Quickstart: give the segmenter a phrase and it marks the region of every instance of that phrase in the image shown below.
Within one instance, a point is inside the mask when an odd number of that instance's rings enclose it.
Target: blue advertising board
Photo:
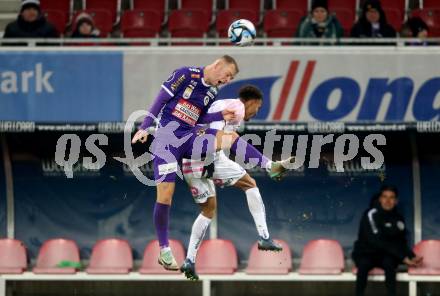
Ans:
[[[0,120],[47,122],[77,122],[122,121],[122,53],[79,52],[0,52]]]

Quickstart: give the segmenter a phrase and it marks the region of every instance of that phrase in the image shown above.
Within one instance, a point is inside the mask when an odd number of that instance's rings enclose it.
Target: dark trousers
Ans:
[[[356,296],[363,296],[364,294],[367,283],[369,271],[375,267],[379,267],[384,269],[385,273],[385,283],[387,291],[387,296],[396,296],[396,270],[398,265],[398,261],[393,257],[386,254],[370,256],[359,256],[355,260],[356,266],[358,270],[357,272],[356,285]]]

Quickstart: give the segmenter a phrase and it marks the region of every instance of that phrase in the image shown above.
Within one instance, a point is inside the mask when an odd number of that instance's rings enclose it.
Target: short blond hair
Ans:
[[[237,73],[239,72],[239,68],[237,63],[235,59],[231,56],[227,55],[223,55],[221,58],[221,60],[222,60],[229,64],[233,64],[236,70],[236,74]]]

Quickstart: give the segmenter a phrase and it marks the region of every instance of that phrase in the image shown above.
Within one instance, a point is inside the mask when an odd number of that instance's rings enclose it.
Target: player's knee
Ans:
[[[200,204],[202,214],[206,217],[211,219],[214,217],[216,210],[216,202],[215,197],[212,197],[208,199],[208,201],[202,204]]]
[[[257,186],[255,179],[254,179],[251,177],[249,177],[248,183],[249,189],[252,188],[258,187]]]

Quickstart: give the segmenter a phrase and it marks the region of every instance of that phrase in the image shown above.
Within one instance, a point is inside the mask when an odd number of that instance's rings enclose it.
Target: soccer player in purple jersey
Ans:
[[[157,184],[157,198],[153,214],[153,218],[159,243],[161,249],[158,261],[165,269],[178,271],[179,267],[169,246],[168,235],[169,213],[175,186],[175,178],[181,162],[183,158],[193,158],[196,152],[198,156],[207,155],[223,149],[229,149],[233,153],[240,155],[244,154],[243,158],[246,163],[256,159],[259,167],[266,169],[270,177],[276,179],[281,177],[286,171],[285,166],[290,159],[279,162],[273,162],[236,134],[198,126],[197,123],[207,123],[221,120],[232,121],[235,117],[234,111],[226,109],[215,113],[206,114],[217,95],[218,91],[217,87],[231,81],[239,71],[237,63],[232,57],[225,55],[205,67],[185,67],[177,69],[162,85],[159,93],[149,111],[154,117],[159,115],[159,125],[151,148],[153,155],[154,176]],[[139,141],[143,143],[147,140],[148,134],[147,129],[153,125],[154,119],[147,116],[139,129],[132,139],[132,143]],[[200,147],[194,144],[204,134],[212,136],[216,142]]]

